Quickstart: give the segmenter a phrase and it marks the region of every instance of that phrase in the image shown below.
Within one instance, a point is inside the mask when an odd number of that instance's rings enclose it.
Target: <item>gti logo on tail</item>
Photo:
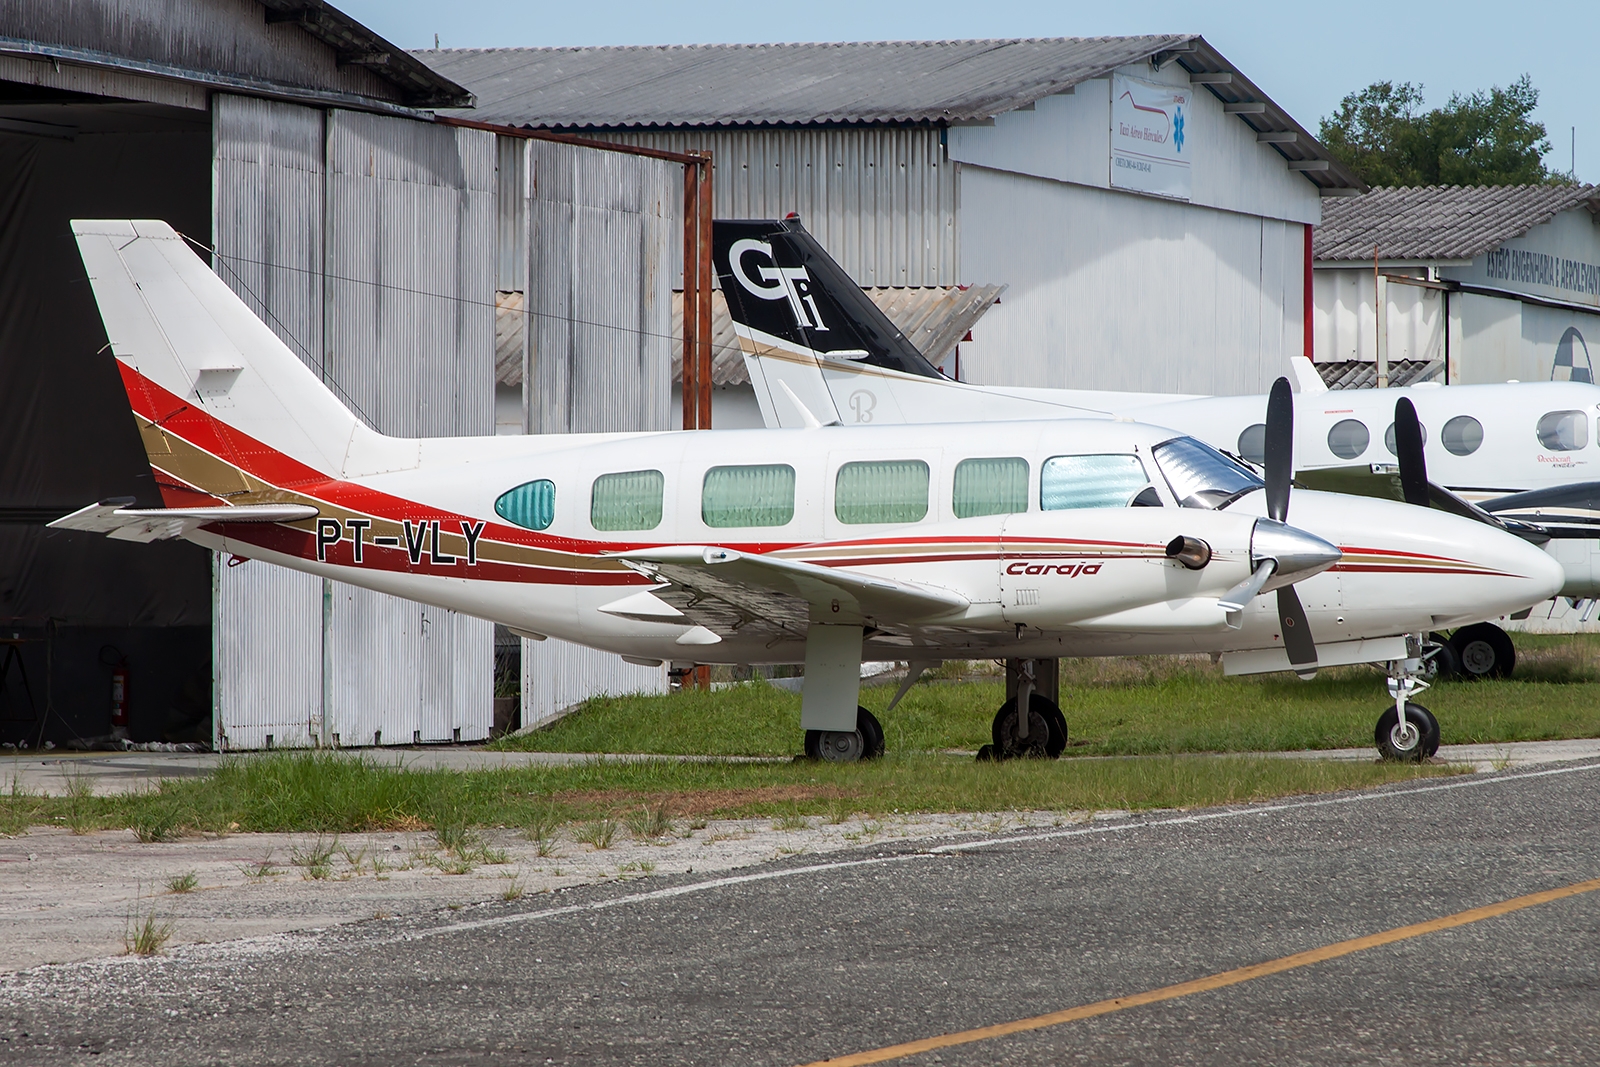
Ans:
[[[805,267],[777,267],[770,243],[754,239],[741,239],[732,245],[729,252],[730,267],[741,287],[759,299],[770,300],[787,299],[799,327],[820,331],[827,331],[813,294],[810,279]],[[757,270],[763,284],[759,283],[748,274],[744,262],[746,255],[752,253],[764,256],[770,265],[758,265]]]

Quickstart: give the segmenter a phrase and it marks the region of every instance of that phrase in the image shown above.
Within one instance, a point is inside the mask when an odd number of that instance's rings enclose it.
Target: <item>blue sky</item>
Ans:
[[[1527,72],[1542,95],[1537,118],[1546,124],[1553,147],[1545,162],[1564,172],[1569,166],[1570,127],[1577,127],[1577,174],[1582,181],[1600,182],[1600,129],[1589,79],[1600,31],[1600,3],[1518,5],[1468,0],[1448,5],[1404,3],[1185,3],[1151,0],[1136,4],[1068,2],[1047,3],[922,0],[744,2],[536,4],[503,0],[335,0],[335,4],[394,42],[408,48],[431,47],[436,33],[444,47],[471,47],[1106,35],[1198,31],[1311,131],[1345,94],[1380,79],[1423,83],[1429,107],[1444,103],[1453,91],[1466,92],[1506,84]]]

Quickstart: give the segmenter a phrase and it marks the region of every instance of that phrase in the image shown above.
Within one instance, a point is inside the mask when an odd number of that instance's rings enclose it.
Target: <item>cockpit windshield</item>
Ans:
[[[1220,510],[1264,484],[1254,472],[1208,445],[1191,437],[1180,437],[1159,444],[1153,450],[1157,464],[1182,507]]]

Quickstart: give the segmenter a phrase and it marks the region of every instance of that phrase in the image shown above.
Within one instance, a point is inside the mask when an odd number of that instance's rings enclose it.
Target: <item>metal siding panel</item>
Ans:
[[[530,347],[533,387],[531,419],[534,432],[590,432],[667,429],[670,424],[672,250],[681,243],[681,167],[658,160],[535,141],[528,148],[528,216]]]
[[[1300,262],[1277,240],[1278,253],[1263,256],[1263,221],[1257,217],[977,168],[961,169],[964,229],[961,253],[961,280],[972,283],[1004,282],[1011,285],[1004,300],[973,327],[974,342],[962,346],[962,370],[972,381],[990,384],[1234,394],[1263,391],[1288,368],[1283,357],[1299,352],[1294,333],[1284,330],[1285,288],[1300,283]]]
[[[813,234],[862,286],[924,286],[956,284],[956,168],[945,159],[938,128],[810,128],[662,131],[601,134],[603,139],[675,151],[710,150],[715,160],[714,209],[717,218],[778,218],[797,211]],[[674,251],[673,277],[681,279],[681,248]]]
[[[303,361],[316,368],[322,341],[322,113],[316,109],[218,93],[213,99],[214,191],[213,240],[217,273]],[[215,722],[228,748],[263,748],[270,733],[276,747],[316,744],[320,731],[322,675],[321,582],[309,576],[259,563],[236,566],[217,565],[214,616],[216,653]]]
[[[317,744],[321,717],[321,581],[311,576],[253,561],[232,568],[218,560],[214,564],[218,578],[215,609],[216,689],[215,723],[220,747],[229,750],[265,748],[270,734],[274,747],[303,747]]]
[[[541,725],[587,699],[603,695],[667,693],[670,689],[666,667],[645,667],[625,662],[617,655],[554,639],[537,642],[522,639],[522,722],[524,727]]]
[[[329,247],[329,277],[353,280],[330,282],[330,378],[379,431],[402,436],[475,435],[493,433],[493,296],[496,274],[496,150],[495,135],[379,116],[334,111],[330,116],[329,210],[331,231],[339,236]],[[330,638],[333,650],[328,729],[346,743],[368,744],[380,729],[386,744],[450,740],[458,726],[464,738],[487,736],[491,721],[492,628],[460,625],[453,614],[336,583]]]

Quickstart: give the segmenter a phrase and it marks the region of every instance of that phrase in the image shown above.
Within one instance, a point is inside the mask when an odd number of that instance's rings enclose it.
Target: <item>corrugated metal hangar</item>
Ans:
[[[0,423],[7,462],[0,471],[1,742],[81,741],[111,732],[113,676],[120,676],[132,740],[202,741],[232,748],[478,740],[490,733],[495,645],[491,624],[175,542],[141,546],[39,525],[88,502],[125,496],[154,507],[163,501],[132,420],[67,224],[73,217],[161,217],[214,255],[214,268],[359,415],[383,432],[419,436],[493,433],[497,290],[534,296],[534,336],[544,338],[538,429],[609,430],[668,426],[670,257],[681,236],[682,165],[668,160],[540,142],[437,122],[428,108],[471,103],[470,93],[328,6],[288,0],[106,0],[68,6],[40,1],[7,6],[0,16],[0,335]],[[665,686],[665,674],[571,647],[523,692],[531,710],[608,688]],[[580,278],[582,263],[605,266]]]
[[[871,287],[1006,286],[1001,302],[977,322],[959,352],[961,377],[987,383],[1232,393],[1264,390],[1306,343],[1302,310],[1309,285],[1310,230],[1319,220],[1323,196],[1356,194],[1361,184],[1298,124],[1201,37],[1176,35],[1093,39],[426,51],[415,55],[477,95],[477,117],[681,150],[713,152],[716,217],[779,217],[793,210],[860,284]],[[755,408],[731,390],[718,394],[718,425],[747,425]]]
[[[1596,381],[1589,340],[1600,340],[1600,187],[1559,184],[1515,187],[1428,187],[1376,190],[1329,206],[1315,239],[1316,347],[1318,360],[1362,370],[1373,381],[1403,384],[1395,369],[1449,383],[1558,380]]]

